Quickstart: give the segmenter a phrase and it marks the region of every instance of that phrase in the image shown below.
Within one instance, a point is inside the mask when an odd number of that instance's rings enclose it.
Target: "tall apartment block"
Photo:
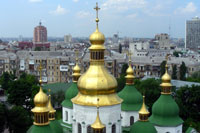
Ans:
[[[42,26],[42,24],[40,21],[39,26],[35,27],[34,30],[34,35],[33,42],[36,43],[41,42],[42,43],[47,42],[47,30],[45,26]]]
[[[187,20],[186,23],[186,35],[185,48],[189,48],[195,50],[196,50],[200,49],[200,19],[198,17],[194,17],[192,20]]]

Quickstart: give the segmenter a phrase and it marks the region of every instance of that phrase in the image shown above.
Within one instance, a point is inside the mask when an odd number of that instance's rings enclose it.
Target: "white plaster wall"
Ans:
[[[182,133],[182,125],[182,124],[175,127],[165,127],[155,126],[156,129],[158,133],[168,133],[166,132],[173,133]]]
[[[64,107],[62,107],[62,118],[63,122],[68,124],[72,124],[73,120],[72,122],[73,118],[72,120],[73,114],[73,109]],[[68,113],[68,121],[66,121],[66,110]]]
[[[97,108],[93,106],[85,106],[74,104],[73,103],[74,111],[74,116],[73,133],[77,133],[78,131],[77,132],[78,127],[78,123],[80,123],[82,127],[82,133],[87,133],[87,127],[92,124],[93,124],[96,119],[97,112]],[[114,124],[116,125],[116,133],[121,133],[121,120],[120,116],[121,110],[121,104],[117,104],[119,105],[108,106],[104,106],[99,108],[99,112],[100,118],[102,122],[106,127],[106,133],[111,133],[111,128],[113,123]]]
[[[130,125],[130,117],[133,116],[134,118],[134,123],[139,119],[139,115],[138,111],[121,111],[122,121],[122,126],[125,127],[131,126]]]

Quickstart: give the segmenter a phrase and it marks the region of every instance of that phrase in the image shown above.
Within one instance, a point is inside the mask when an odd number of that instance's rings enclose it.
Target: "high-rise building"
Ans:
[[[69,35],[65,35],[64,38],[64,42],[67,43],[71,43],[72,41],[72,37],[69,33]]]
[[[40,21],[39,26],[35,27],[34,30],[34,37],[33,42],[44,42],[42,43],[47,42],[47,30],[45,26],[42,26],[42,24]]]
[[[189,48],[195,50],[200,49],[200,19],[197,17],[195,17],[191,20],[187,20],[186,23],[186,39],[185,48]]]

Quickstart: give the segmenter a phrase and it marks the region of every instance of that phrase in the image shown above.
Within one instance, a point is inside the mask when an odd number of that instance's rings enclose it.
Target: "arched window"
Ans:
[[[92,129],[90,125],[87,127],[87,133],[92,133]]]
[[[106,127],[104,127],[103,132],[104,133],[106,133]]]
[[[134,117],[132,115],[130,118],[130,127],[133,123],[134,125]]]
[[[80,123],[78,123],[78,133],[82,133],[82,128]]]
[[[112,126],[112,133],[116,133],[116,125],[114,123]]]

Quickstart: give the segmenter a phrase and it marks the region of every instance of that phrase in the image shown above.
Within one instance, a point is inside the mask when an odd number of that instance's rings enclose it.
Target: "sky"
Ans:
[[[120,37],[153,37],[159,33],[170,33],[171,37],[179,38],[179,37],[183,38],[185,35],[185,21],[190,19],[196,16],[200,16],[200,4],[199,0],[95,0],[26,0],[0,0],[0,37],[19,37],[20,34],[24,37],[33,37],[33,30],[35,26],[39,25],[39,21],[41,21],[43,25],[47,27],[48,32],[48,36],[55,37],[62,37],[66,34],[70,34],[74,37],[88,37],[95,29],[95,21],[96,13],[94,9],[93,9],[98,1],[100,9],[99,16],[100,21],[99,26],[100,31],[103,32],[106,37],[112,37],[114,33],[118,33]]]

